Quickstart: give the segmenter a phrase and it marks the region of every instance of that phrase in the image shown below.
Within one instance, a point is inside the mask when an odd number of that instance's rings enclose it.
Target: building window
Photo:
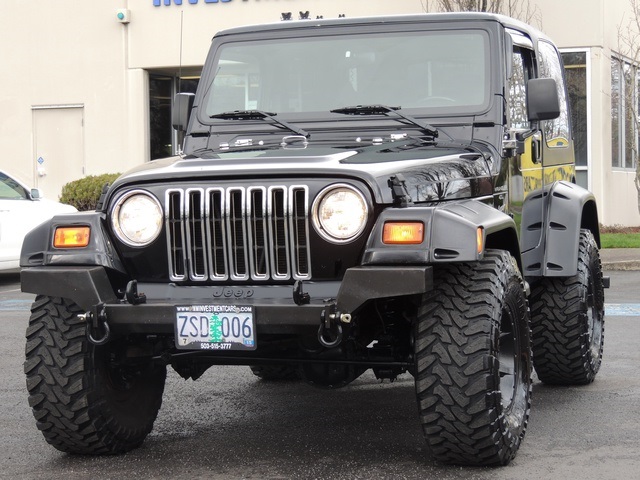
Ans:
[[[576,167],[576,183],[585,188],[589,188],[588,174],[589,160],[589,130],[588,101],[589,97],[588,86],[588,68],[587,64],[588,58],[587,51],[562,51],[562,56],[565,69],[565,74],[571,112],[571,123],[573,132]]]
[[[167,157],[172,155],[171,110],[172,86],[173,78],[154,75],[149,75],[149,97],[150,143],[150,160]]]
[[[612,56],[611,63],[611,95],[612,141],[612,167],[623,169],[635,169],[637,161],[638,137],[638,129],[636,123],[636,116],[638,112],[638,104],[640,97],[638,93],[640,80],[640,69],[637,65],[633,65],[629,62]]]
[[[150,159],[154,160],[178,154],[183,139],[178,137],[178,133],[172,128],[171,113],[174,95],[177,91],[195,93],[199,77],[186,77],[178,78],[173,76],[149,74],[149,105]]]

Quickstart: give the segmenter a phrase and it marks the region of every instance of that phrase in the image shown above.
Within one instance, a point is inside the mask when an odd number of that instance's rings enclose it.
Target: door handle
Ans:
[[[532,150],[531,155],[532,161],[535,165],[541,162],[542,156],[542,137],[541,132],[538,131],[532,135]]]

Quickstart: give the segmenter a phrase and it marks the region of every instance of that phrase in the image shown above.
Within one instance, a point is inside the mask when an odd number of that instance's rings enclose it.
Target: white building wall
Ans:
[[[97,1],[63,0],[13,0],[0,18],[0,38],[2,42],[0,105],[0,166],[32,185],[37,185],[36,158],[34,150],[32,107],[49,105],[82,105],[84,110],[84,175],[119,172],[149,160],[148,70],[175,72],[180,60],[180,45],[182,28],[182,65],[185,70],[203,65],[214,32],[234,26],[278,21],[282,12],[310,11],[312,17],[336,18],[340,13],[350,17],[369,15],[417,13],[435,10],[437,2],[433,0],[222,0],[216,3],[182,1],[182,5],[166,5],[154,6],[154,0],[119,0]],[[532,22],[565,48],[589,48],[590,56],[591,185],[599,203],[601,223],[610,224],[640,225],[633,172],[611,169],[610,64],[611,50],[617,50],[619,28],[629,9],[628,0],[530,0],[537,8]],[[130,24],[120,24],[115,13],[118,8],[129,8]],[[59,192],[47,192],[49,197],[56,198]]]
[[[605,175],[611,168],[611,123],[609,94],[605,95],[605,91],[610,92],[611,82],[610,74],[609,57],[602,47],[592,47],[590,52],[591,66],[592,66],[588,80],[590,82],[592,95],[589,104],[589,117],[591,121],[591,134],[590,139],[591,145],[590,166],[590,188],[593,192],[598,202],[600,222],[605,225],[609,224],[607,210],[607,190],[605,180]]]
[[[620,41],[621,30],[632,15],[628,0],[572,0],[568,1],[546,0],[535,0],[541,13],[541,28],[561,46],[569,48],[590,47],[591,70],[589,80],[592,94],[590,99],[591,141],[590,175],[591,181],[590,187],[598,202],[600,222],[604,225],[640,225],[640,213],[638,207],[638,192],[634,183],[635,171],[612,168],[611,121],[611,54],[621,50]]]
[[[182,21],[183,39],[183,49],[182,60],[183,65],[202,65],[214,34],[220,30],[236,26],[278,22],[282,12],[291,12],[296,20],[300,11],[309,11],[312,19],[319,15],[329,18],[337,18],[341,13],[349,17],[414,13],[424,13],[427,2],[423,0],[232,0],[227,2],[207,3],[203,0],[199,0],[197,4],[190,4],[188,0],[182,0],[182,5],[164,6],[164,0],[160,1],[161,7],[154,6],[153,0],[129,0],[129,6],[133,18],[128,26],[130,41],[130,67],[149,68],[159,68],[178,65],[180,56],[180,30]]]
[[[36,184],[32,131],[32,107],[39,106],[80,104],[84,106],[84,139],[85,175],[127,168],[129,152],[121,140],[126,137],[126,109],[128,93],[126,87],[125,53],[122,26],[113,20],[114,7],[122,2],[94,2],[63,0],[53,2],[45,0],[31,0],[27,2],[11,2],[0,17],[0,34],[2,38],[0,106],[0,166],[32,185]],[[49,192],[49,196],[55,198],[58,193]]]
[[[34,149],[32,107],[54,105],[82,105],[84,109],[84,175],[122,172],[149,159],[148,69],[176,68],[180,61],[180,34],[182,13],[183,43],[182,63],[186,67],[203,65],[214,32],[235,26],[279,20],[281,12],[292,11],[295,19],[300,11],[310,11],[313,17],[320,15],[330,18],[342,13],[349,16],[402,13],[419,13],[423,11],[422,0],[236,0],[227,2],[190,4],[188,0],[183,0],[181,4],[154,6],[153,0],[119,0],[97,1],[62,0],[11,1],[0,18],[1,62],[0,123],[0,167],[33,186],[37,186],[36,160],[38,156]],[[116,10],[128,7],[131,21],[127,25],[117,22]],[[59,192],[45,191],[49,198],[58,198]],[[45,169],[65,167],[47,164],[45,159]]]

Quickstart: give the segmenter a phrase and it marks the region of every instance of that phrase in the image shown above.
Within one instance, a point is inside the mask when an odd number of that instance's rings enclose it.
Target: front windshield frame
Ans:
[[[481,115],[489,110],[493,101],[494,65],[491,32],[477,25],[473,26],[466,25],[457,27],[448,25],[444,28],[388,29],[365,30],[343,29],[339,31],[310,31],[310,35],[301,38],[299,29],[292,32],[282,31],[276,36],[258,39],[252,35],[223,37],[213,51],[201,87],[198,116],[201,123],[211,125],[229,122],[218,119],[210,119],[211,115],[234,110],[264,110],[292,120],[314,120],[330,118],[340,115],[329,113],[331,109],[360,104],[372,103],[400,107],[406,112],[423,117],[441,117]],[[480,89],[482,96],[480,100],[476,89],[474,102],[462,104],[420,105],[402,102],[399,96],[364,96],[357,99],[352,95],[341,99],[337,93],[324,96],[321,104],[316,97],[316,107],[305,110],[290,103],[284,107],[275,104],[256,100],[250,75],[246,76],[246,83],[238,88],[238,98],[244,97],[246,102],[231,102],[224,104],[211,100],[217,91],[213,80],[220,77],[213,74],[222,70],[220,59],[229,57],[228,53],[245,46],[258,50],[288,43],[294,44],[302,51],[307,50],[306,56],[310,62],[316,62],[313,55],[308,54],[309,46],[323,42],[336,46],[337,51],[344,50],[345,61],[366,62],[368,59],[357,58],[357,49],[345,50],[346,43],[359,45],[379,43],[384,40],[388,44],[390,38],[400,41],[415,43],[423,38],[447,40],[450,45],[452,39],[460,39],[468,41],[472,38],[483,42],[477,49],[484,55],[474,60],[483,68],[479,74],[483,84]],[[402,65],[403,56],[416,56],[405,49],[397,50],[397,42],[384,53]],[[396,92],[405,93],[397,76],[397,69],[386,69],[397,77],[387,77],[386,81],[391,80]],[[478,72],[466,71],[457,75],[469,84],[468,78],[478,78]],[[303,69],[296,67],[291,70],[295,73],[310,74]],[[376,59],[369,59],[371,65],[381,68]],[[457,87],[457,91],[468,94],[470,89]],[[434,58],[444,58],[443,52],[435,52]],[[379,83],[379,77],[372,77],[368,84],[373,85],[373,78]],[[347,81],[355,89],[353,77]],[[309,87],[308,82],[301,86]],[[263,63],[269,68],[269,62]]]

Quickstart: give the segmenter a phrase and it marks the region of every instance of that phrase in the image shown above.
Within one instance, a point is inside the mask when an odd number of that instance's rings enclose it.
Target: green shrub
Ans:
[[[60,198],[60,202],[72,205],[80,211],[94,210],[100,197],[103,186],[107,183],[112,184],[115,179],[121,174],[118,173],[113,174],[91,175],[68,183],[63,186]]]

